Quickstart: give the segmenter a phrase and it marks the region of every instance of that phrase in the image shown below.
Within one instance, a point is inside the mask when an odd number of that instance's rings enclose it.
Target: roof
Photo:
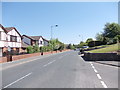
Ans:
[[[7,33],[14,29],[20,36],[21,38],[21,35],[17,30],[15,27],[5,27],[5,29]]]
[[[26,48],[26,47],[30,46],[28,45],[22,41],[21,40],[22,47]]]
[[[40,38],[40,37],[44,40],[48,42],[50,42],[41,36],[32,36],[22,35],[30,39],[35,40],[39,40]]]
[[[0,26],[5,32],[6,33],[7,33],[6,29],[0,24]]]
[[[8,32],[14,29],[14,27],[7,27],[5,28],[7,32]]]
[[[28,36],[34,40],[39,40],[41,36]]]
[[[50,41],[42,37],[44,41],[45,41],[49,42]]]
[[[0,23],[0,27],[4,27],[1,25]]]

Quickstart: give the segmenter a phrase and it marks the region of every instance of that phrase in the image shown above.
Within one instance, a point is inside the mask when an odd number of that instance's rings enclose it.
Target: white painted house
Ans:
[[[0,58],[3,54],[3,48],[6,47],[7,47],[7,33],[4,27],[0,24]]]
[[[13,54],[18,53],[19,53],[22,45],[21,43],[22,39],[21,41],[22,37],[15,27],[8,27],[4,29],[7,31],[7,38],[8,46],[10,46]]]
[[[39,47],[46,46],[48,45],[49,41],[45,39],[41,36],[31,36],[23,35],[22,38],[22,40],[25,44],[34,46],[35,44],[39,46]]]
[[[20,52],[21,46],[21,35],[20,34],[15,27],[10,27],[4,28],[1,24],[0,26],[0,56],[5,56],[6,54],[6,53],[8,46],[11,47],[12,52],[13,54],[18,53]]]

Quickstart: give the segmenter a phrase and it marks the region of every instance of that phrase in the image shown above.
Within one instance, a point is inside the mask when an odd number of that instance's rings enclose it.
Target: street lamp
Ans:
[[[51,26],[51,41],[52,39],[53,35],[52,37],[53,31],[53,27],[58,27],[58,25],[53,25],[55,26]]]
[[[53,25],[55,26],[51,26],[51,41],[53,37],[53,35],[52,37],[53,31],[53,27],[58,27],[58,25]],[[52,47],[51,53],[53,49],[52,41],[51,42],[51,49]]]

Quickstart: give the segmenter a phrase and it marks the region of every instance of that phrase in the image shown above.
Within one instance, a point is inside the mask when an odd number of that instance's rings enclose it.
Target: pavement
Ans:
[[[120,62],[118,61],[94,61],[97,63],[108,65],[115,66],[116,67],[120,67]]]
[[[120,62],[118,61],[93,61],[100,64],[109,65],[117,67],[120,67]],[[78,55],[82,57],[85,55],[83,54]]]
[[[18,61],[11,62],[2,64],[1,70],[0,70],[2,73],[2,84],[1,89],[6,88],[118,88],[118,67],[115,67],[107,65],[101,64],[94,62],[87,62],[83,60],[81,56],[78,55],[78,52],[74,51],[66,51],[66,52],[50,55],[43,56],[41,57],[37,57],[25,59]]]

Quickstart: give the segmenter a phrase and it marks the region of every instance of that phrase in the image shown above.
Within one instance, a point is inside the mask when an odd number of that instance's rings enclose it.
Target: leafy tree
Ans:
[[[86,43],[88,43],[94,40],[92,38],[88,38],[86,41]]]
[[[106,24],[105,24],[103,36],[110,38],[114,38],[115,36],[120,35],[120,25],[116,23],[108,23]]]
[[[103,41],[104,38],[101,32],[101,34],[99,33],[97,33],[96,36],[96,40],[99,41]]]
[[[51,41],[50,39],[49,45],[51,48],[51,50],[57,51],[58,49],[61,45],[62,44],[64,44],[57,39],[52,39]]]
[[[65,45],[63,44],[61,44],[59,48],[57,49],[61,51],[64,49]]]
[[[29,54],[34,52],[33,47],[32,46],[28,46],[27,49],[27,53],[29,53]]]
[[[86,43],[82,41],[81,41],[79,45],[80,48],[82,48],[82,47],[87,45],[87,43]]]
[[[67,48],[70,49],[75,49],[75,47],[73,45],[69,44]]]
[[[104,32],[100,33],[102,34],[98,33],[96,36],[96,40],[104,42],[102,43],[104,44],[112,44],[117,43],[117,36],[120,35],[120,25],[116,23],[106,23],[104,28]]]
[[[40,49],[38,45],[34,45],[36,46],[33,46],[33,52],[35,53],[40,52]]]
[[[88,38],[86,41],[86,45],[88,46],[88,43],[94,40],[92,38]]]

